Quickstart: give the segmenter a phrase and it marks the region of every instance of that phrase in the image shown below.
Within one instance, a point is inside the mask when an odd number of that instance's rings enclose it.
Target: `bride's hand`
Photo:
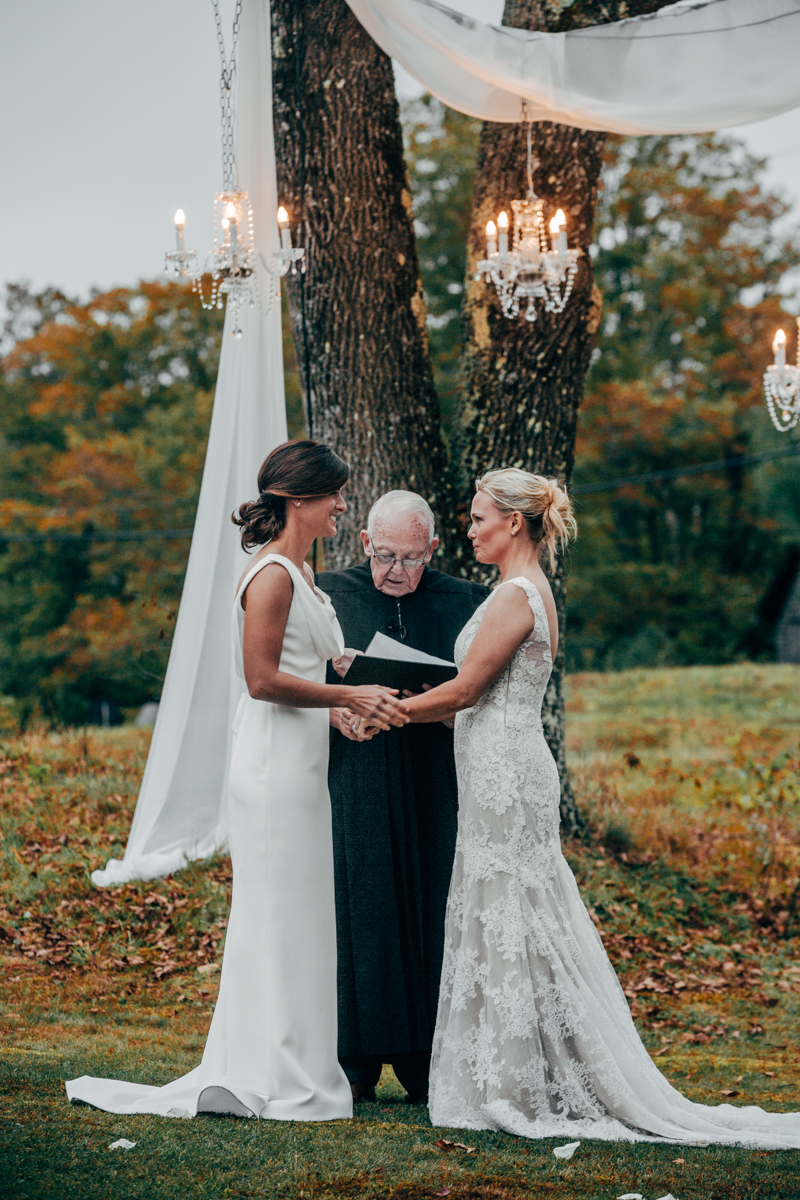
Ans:
[[[377,728],[362,729],[363,718],[358,718],[352,710],[342,707],[330,709],[330,724],[349,740],[360,742],[370,740],[374,733],[378,731]]]
[[[370,741],[378,732],[390,730],[391,726],[387,723],[382,723],[378,724],[371,722],[366,718],[353,716],[351,727],[353,739],[359,741]]]
[[[409,718],[401,701],[397,699],[397,689],[390,689],[375,685],[360,685],[349,689],[347,699],[349,708],[360,717],[365,718],[366,724],[385,728],[389,725],[401,727],[408,723]]]

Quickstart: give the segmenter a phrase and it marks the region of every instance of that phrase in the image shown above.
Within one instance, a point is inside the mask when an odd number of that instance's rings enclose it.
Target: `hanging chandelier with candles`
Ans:
[[[511,201],[514,220],[512,249],[509,250],[509,220],[506,211],[500,212],[496,223],[491,219],[486,226],[487,245],[486,258],[477,263],[475,279],[479,280],[482,274],[495,285],[504,315],[511,320],[517,317],[522,304],[526,302],[525,319],[531,323],[537,319],[536,300],[543,300],[546,312],[561,313],[570,298],[581,250],[567,247],[566,219],[560,207],[549,224],[549,240],[545,228],[544,201],[536,196],[533,185],[532,124],[528,116],[527,105],[523,100],[523,114],[527,135],[527,169],[528,191],[525,199]]]
[[[237,0],[234,14],[232,48],[230,58],[226,55],[218,0],[213,1],[221,66],[220,89],[222,135],[223,190],[215,195],[214,216],[214,243],[201,268],[196,250],[186,250],[184,232],[187,218],[181,208],[175,213],[176,248],[165,253],[165,271],[190,280],[205,309],[223,308],[223,294],[232,310],[232,335],[237,339],[243,336],[238,317],[242,306],[258,304],[263,312],[268,312],[278,292],[280,278],[290,270],[295,275],[298,261],[305,271],[304,249],[292,247],[288,212],[282,205],[278,210],[277,219],[281,247],[272,252],[270,262],[256,249],[252,205],[247,191],[239,187],[234,147],[234,117],[233,90],[242,0]],[[202,278],[207,272],[211,277],[210,295],[206,300]]]
[[[782,432],[787,432],[796,426],[800,420],[800,317],[797,318],[798,338],[797,365],[786,365],[786,335],[782,329],[778,329],[773,342],[774,362],[766,368],[763,380],[765,399],[769,413],[775,428]]]

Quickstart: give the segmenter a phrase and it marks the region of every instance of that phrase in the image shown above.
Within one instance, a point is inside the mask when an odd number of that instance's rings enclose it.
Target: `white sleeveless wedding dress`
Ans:
[[[561,851],[559,832],[559,778],[543,733],[540,709],[552,667],[548,621],[540,592],[521,576],[502,585],[520,587],[528,597],[536,625],[507,668],[475,706],[456,717],[455,748],[459,790],[459,829],[446,918],[445,954],[431,1069],[430,1114],[434,1126],[502,1130],[523,1136],[736,1144],[764,1148],[800,1148],[800,1113],[768,1114],[758,1107],[706,1106],[686,1100],[661,1074],[641,1042],[620,985]],[[460,667],[487,608],[489,597],[464,627],[456,644],[456,661]]]
[[[229,841],[233,867],[233,892],[218,999],[200,1066],[162,1088],[87,1076],[67,1082],[68,1097],[111,1112],[190,1116],[205,1110],[280,1120],[327,1120],[352,1117],[352,1089],[337,1060],[336,945],[331,814],[327,784],[329,709],[298,708],[255,700],[244,690],[234,722],[235,737],[230,774]],[[281,555],[269,554],[251,566],[237,593],[232,620],[236,671],[244,685],[242,593],[257,572],[270,563],[280,563],[292,577],[293,595],[282,648],[280,670],[324,684],[327,660],[344,650],[340,627],[329,598],[318,589],[312,590],[297,567]]]

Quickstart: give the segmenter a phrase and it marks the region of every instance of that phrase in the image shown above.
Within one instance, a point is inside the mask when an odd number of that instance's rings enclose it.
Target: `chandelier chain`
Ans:
[[[532,119],[530,115],[527,100],[523,99],[521,103],[522,111],[522,120],[526,128],[526,140],[527,156],[526,160],[528,191],[528,199],[535,199],[536,196],[533,184],[533,178],[534,162],[532,154]],[[538,160],[535,165],[538,166]]]
[[[236,0],[233,22],[231,51],[229,57],[226,52],[222,24],[219,0],[212,0],[220,60],[220,106],[221,110],[223,187],[225,191],[233,191],[237,186],[237,172],[235,152],[235,113],[234,88],[237,60],[237,49],[243,0]]]

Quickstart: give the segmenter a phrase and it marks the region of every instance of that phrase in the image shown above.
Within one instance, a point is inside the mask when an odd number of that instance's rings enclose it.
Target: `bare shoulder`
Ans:
[[[489,618],[494,622],[522,621],[533,627],[533,617],[527,597],[523,589],[516,586],[511,587],[501,584],[493,593],[486,610],[485,619]]]
[[[242,607],[246,609],[248,597],[256,598],[261,602],[282,604],[291,602],[293,591],[293,584],[291,576],[288,570],[282,563],[272,562],[267,564],[255,574],[243,592],[241,599]],[[241,578],[245,579],[246,571]],[[252,563],[248,570],[252,569]]]

